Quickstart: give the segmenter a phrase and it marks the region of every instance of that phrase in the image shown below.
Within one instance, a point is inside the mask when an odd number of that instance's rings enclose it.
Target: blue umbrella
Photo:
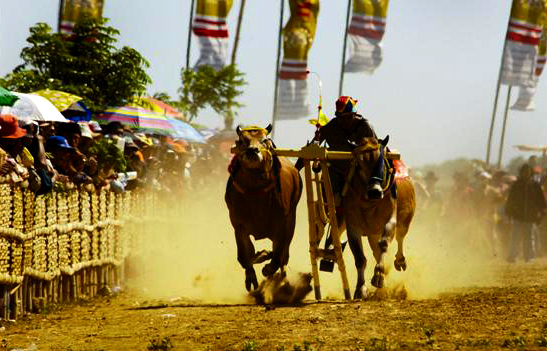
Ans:
[[[175,131],[171,136],[175,139],[180,139],[189,142],[201,143],[205,144],[206,142],[205,137],[201,134],[189,124],[180,120],[174,119],[172,118],[168,118],[168,122],[172,125]]]

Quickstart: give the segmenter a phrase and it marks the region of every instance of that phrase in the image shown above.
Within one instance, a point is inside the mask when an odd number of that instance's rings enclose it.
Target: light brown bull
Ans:
[[[302,181],[298,172],[291,162],[285,158],[273,155],[274,144],[267,136],[272,128],[270,124],[266,129],[259,127],[237,128],[238,139],[234,151],[235,155],[230,168],[230,177],[227,184],[225,200],[229,210],[230,219],[235,232],[238,261],[245,270],[245,284],[247,291],[258,288],[258,282],[253,265],[263,260],[264,256],[255,254],[255,249],[250,237],[252,235],[255,240],[268,239],[272,240],[272,252],[265,257],[271,260],[262,270],[263,276],[272,276],[279,268],[284,269],[289,259],[289,249],[294,233],[296,218],[296,208],[302,192]]]
[[[367,236],[369,244],[376,260],[374,275],[371,282],[373,286],[380,288],[384,286],[385,272],[385,257],[389,243],[396,237],[398,244],[398,250],[396,254],[395,265],[396,270],[406,270],[406,261],[403,251],[403,240],[407,233],[414,214],[416,205],[414,188],[409,178],[389,178],[394,177],[386,161],[384,172],[389,175],[384,183],[384,193],[382,199],[369,199],[366,195],[367,184],[370,178],[371,172],[380,157],[384,157],[382,150],[387,144],[388,138],[379,141],[375,138],[365,138],[355,152],[357,161],[354,175],[349,181],[349,190],[343,200],[343,204],[349,244],[354,257],[358,275],[354,298],[362,298],[364,294],[366,258],[363,251],[362,236]],[[396,185],[396,196],[392,189]]]

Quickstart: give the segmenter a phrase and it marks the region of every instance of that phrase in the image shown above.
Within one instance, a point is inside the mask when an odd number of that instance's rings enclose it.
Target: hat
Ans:
[[[20,138],[26,135],[27,131],[19,126],[17,118],[12,115],[6,114],[8,115],[0,115],[0,138],[6,138],[15,139]]]
[[[84,137],[92,139],[101,135],[100,133],[96,133],[92,131],[88,123],[84,122],[78,122],[79,128],[80,126],[81,136]]]
[[[57,148],[63,149],[67,151],[71,151],[75,150],[74,148],[70,146],[65,138],[61,136],[52,136],[47,139],[47,141],[46,145],[48,149],[52,149]]]
[[[125,139],[125,143],[124,150],[127,149],[134,149],[138,150],[140,149],[134,142],[131,136],[125,136],[124,139]]]
[[[102,131],[102,129],[97,121],[90,121],[89,120],[88,125],[92,132],[98,133]]]
[[[336,108],[335,116],[336,115],[337,116],[341,114],[346,113],[353,112],[353,113],[357,112],[356,107],[356,105],[358,101],[348,96],[340,96],[336,102],[335,104]]]

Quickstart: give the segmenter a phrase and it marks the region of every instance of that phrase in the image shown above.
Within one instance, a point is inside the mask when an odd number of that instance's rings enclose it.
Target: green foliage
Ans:
[[[121,151],[116,145],[113,140],[106,138],[102,138],[95,143],[90,149],[90,153],[91,153],[97,157],[98,167],[99,169],[103,169],[112,168],[117,172],[124,172],[127,166],[127,161]]]
[[[391,346],[389,342],[386,337],[382,337],[384,338],[372,338],[369,340],[369,344],[363,349],[366,351],[386,351],[391,349]]]
[[[246,340],[242,348],[242,351],[256,351],[258,348],[257,343],[251,340]]]
[[[185,114],[189,116],[190,121],[197,117],[199,111],[207,107],[211,107],[214,111],[223,116],[227,119],[227,124],[233,122],[233,110],[242,106],[242,104],[235,100],[244,92],[241,89],[246,83],[243,77],[243,73],[237,70],[236,65],[229,65],[217,71],[212,66],[204,65],[195,70],[191,69],[183,69],[181,73],[182,82],[182,86],[179,90],[180,96],[180,100],[177,105]]]
[[[122,106],[134,96],[144,94],[147,86],[151,81],[145,70],[149,65],[148,61],[136,50],[129,47],[118,49],[114,46],[117,41],[116,37],[120,31],[106,25],[107,20],[87,18],[77,24],[74,29],[74,34],[69,37],[63,34],[55,33],[46,23],[39,23],[30,28],[30,36],[26,39],[29,45],[22,50],[21,55],[24,63],[0,80],[0,84],[8,89],[23,92],[30,92],[47,88],[71,93],[82,97],[87,105],[96,113],[110,106]]]
[[[502,345],[503,348],[521,348],[526,346],[526,341],[524,337],[522,336],[516,335],[515,333],[511,333],[512,337],[508,339],[505,339]]]
[[[150,342],[147,347],[148,350],[157,350],[164,351],[172,349],[173,347],[169,337],[165,337],[158,340],[156,339],[151,339]]]

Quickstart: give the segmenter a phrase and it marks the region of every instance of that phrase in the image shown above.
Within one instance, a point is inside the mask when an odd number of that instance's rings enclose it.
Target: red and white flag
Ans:
[[[381,44],[385,31],[387,12],[389,0],[355,0],[353,6],[353,13],[348,31],[348,37],[350,40],[350,56],[345,66],[344,72],[363,72],[371,74],[378,68],[383,59],[382,49]]]
[[[319,0],[289,0],[291,15],[283,30],[283,47],[284,55],[279,72],[279,81],[275,119],[279,120],[296,119],[310,116],[310,110],[307,85],[307,68],[308,54],[314,40],[319,9]]]
[[[501,75],[501,83],[503,84],[528,88],[535,86],[535,70],[537,61],[538,47],[542,33],[544,23],[546,14],[546,7],[547,0],[513,0],[509,25],[507,32]]]
[[[536,60],[534,71],[533,85],[529,87],[520,87],[518,97],[516,102],[511,108],[515,110],[526,111],[535,111],[535,106],[534,99],[536,92],[539,79],[544,69],[547,59],[547,27],[544,27],[543,32],[538,48],[538,54]]]
[[[229,37],[226,18],[233,4],[233,0],[197,0],[196,12],[193,23],[193,33],[197,36],[200,47],[200,56],[194,67],[196,68],[202,65],[208,65],[213,67],[218,70],[225,67],[228,48],[228,37]]]

